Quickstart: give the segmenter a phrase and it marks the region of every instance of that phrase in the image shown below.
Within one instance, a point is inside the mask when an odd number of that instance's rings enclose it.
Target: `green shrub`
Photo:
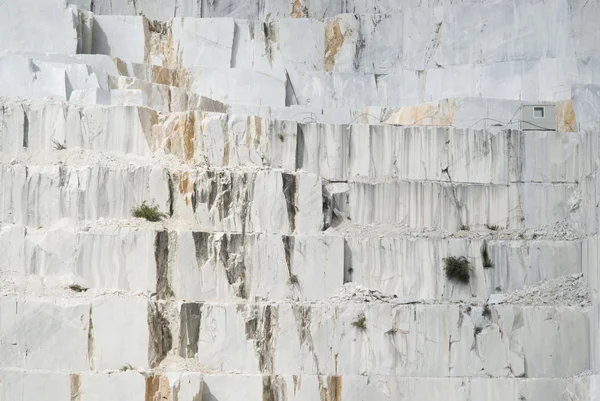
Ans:
[[[471,228],[467,225],[463,224],[461,224],[460,229],[460,231],[469,231],[470,229]]]
[[[158,211],[158,205],[148,206],[145,201],[143,201],[141,205],[133,209],[132,208],[132,213],[133,217],[139,218],[143,218],[151,222],[157,222],[162,220],[165,216],[164,214]]]
[[[353,326],[361,331],[366,331],[366,318],[364,314],[360,314],[352,324],[352,326]]]
[[[445,264],[445,272],[447,279],[461,283],[465,284],[469,283],[471,270],[470,263],[465,256],[459,257],[452,257],[444,258],[443,260]]]
[[[299,280],[297,275],[290,275],[289,279],[288,280],[288,284],[293,285],[297,285],[299,284]]]

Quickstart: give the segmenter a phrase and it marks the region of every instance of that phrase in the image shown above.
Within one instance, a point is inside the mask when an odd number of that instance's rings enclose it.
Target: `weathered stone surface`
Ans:
[[[270,74],[258,71],[243,69],[234,69],[212,68],[195,69],[190,78],[191,82],[190,90],[200,95],[231,104],[240,103],[254,105],[264,105],[280,107],[285,106],[286,96],[286,74]]]
[[[189,219],[190,224],[202,229],[241,232],[255,232],[302,233],[320,231],[323,223],[322,212],[321,182],[318,176],[305,173],[287,173],[271,170],[242,171],[181,168],[171,172],[166,166],[155,165],[113,166],[100,164],[94,165],[40,165],[6,164],[0,166],[0,177],[4,193],[11,195],[3,197],[0,212],[4,221],[37,227],[50,225],[66,216],[79,221],[103,219],[125,219],[131,217],[131,210],[145,201],[156,205],[161,213],[176,219]]]
[[[180,52],[178,54],[180,65],[186,68],[199,67],[229,67],[232,56],[232,49],[234,41],[234,23],[233,19],[226,18],[220,19],[203,19],[179,18],[172,21],[172,40],[173,52]]]
[[[97,54],[104,54],[125,59],[132,62],[143,63],[147,62],[148,52],[149,50],[146,44],[146,37],[148,34],[148,22],[144,17],[128,16],[94,15],[92,53]],[[128,40],[122,40],[125,36]]]
[[[26,0],[15,3],[8,1],[0,4],[1,21],[0,26],[0,49],[25,51],[52,52],[71,54],[77,53],[78,48],[78,33],[77,26],[79,18],[76,8],[63,6],[60,2],[41,0]]]
[[[457,401],[468,401],[469,394],[495,401],[518,401],[521,396],[534,401],[562,401],[564,395],[569,395],[573,401],[595,400],[597,375],[574,379],[474,378],[399,378],[391,376],[375,376],[347,375],[343,377],[322,375],[242,375],[206,374],[195,372],[168,372],[160,376],[152,376],[147,380],[138,372],[83,373],[32,373],[20,371],[0,371],[0,394],[15,401],[35,401],[40,387],[51,401],[70,401],[70,393],[85,401],[98,401],[108,397],[119,400],[131,399],[143,401],[146,393],[152,395],[157,393],[183,401],[193,401],[199,397],[214,397],[220,400],[233,401],[237,399],[240,390],[244,391],[248,400],[263,401],[263,395],[283,396],[289,394],[295,394],[296,399],[318,399],[321,392],[332,396],[353,401],[365,397],[377,401],[387,400],[392,393],[407,399],[425,400],[452,394]],[[141,394],[137,399],[134,394]]]
[[[598,232],[600,192],[598,123],[600,66],[597,22],[600,6],[587,0],[514,1],[510,0],[167,0],[26,0],[0,3],[0,213],[0,367],[0,400],[23,401],[227,401],[242,398],[254,401],[475,400],[591,401],[599,394]],[[523,103],[555,106],[557,131],[520,132]],[[460,285],[447,278],[446,263],[451,256],[468,258],[470,283]],[[144,201],[157,206],[162,222],[132,218],[132,210]]]
[[[68,100],[66,74],[66,69],[44,62],[37,62],[25,56],[9,56],[5,55],[0,58],[0,69],[4,72],[0,75],[1,83],[0,87],[1,89],[0,95],[8,97],[35,98],[50,97],[62,101]]]
[[[508,132],[496,132],[435,127],[404,127],[383,125],[369,126],[360,124],[346,125],[302,124],[299,129],[300,137],[298,151],[299,156],[298,167],[304,170],[317,173],[327,179],[339,181],[358,177],[415,179],[424,180],[439,180],[459,182],[508,184],[509,170],[520,171],[521,165],[512,167],[513,161],[510,157],[513,141],[521,139],[521,135],[515,132],[513,140]],[[546,140],[546,134],[540,134],[541,142]],[[533,157],[526,159],[534,164],[537,160]]]
[[[246,306],[204,304],[200,332],[198,361],[208,367],[252,373],[293,373],[342,375],[353,374],[375,374],[426,377],[477,375],[499,377],[525,376],[530,377],[559,377],[581,371],[589,366],[589,357],[586,349],[579,349],[572,341],[576,338],[583,342],[588,342],[587,323],[584,313],[575,309],[555,308],[536,309],[499,306],[494,308],[491,319],[481,316],[481,310],[475,307],[469,313],[456,306],[421,306],[363,305],[323,306],[266,305]],[[364,331],[351,325],[362,311],[366,317],[366,327]],[[237,349],[236,358],[225,350]],[[420,358],[421,353],[427,353],[431,358]],[[390,347],[390,341],[400,348]],[[561,333],[554,337],[548,333]]]
[[[3,226],[0,232],[0,243],[11,251],[1,265],[0,270],[13,280],[15,291],[26,292],[26,286],[34,283],[33,278],[37,276],[40,282],[39,287],[44,288],[43,284],[49,287],[55,282],[66,286],[75,283],[80,284],[85,288],[104,288],[138,292],[153,293],[156,288],[156,270],[155,255],[150,252],[155,247],[156,235],[155,230],[139,230],[123,227],[98,227],[91,230],[79,230],[64,220],[52,227],[32,229],[20,226]]]
[[[17,154],[26,150],[39,151],[53,149],[57,142],[68,148],[95,149],[101,151],[111,151],[132,153],[140,155],[151,155],[146,136],[150,133],[152,122],[157,120],[156,113],[150,110],[131,106],[109,107],[69,105],[57,102],[32,101],[34,102],[10,103],[3,106],[2,119],[3,123],[0,129],[0,149],[5,154]]]
[[[215,166],[240,166],[244,165],[267,166],[293,171],[296,167],[296,142],[297,128],[295,122],[279,121],[250,116],[197,112],[172,114],[161,118],[153,128],[150,142],[152,149],[162,149],[186,161],[194,161]]]
[[[320,178],[316,175],[303,173],[291,174],[265,170],[250,172],[194,170],[181,172],[178,176],[173,176],[173,183],[178,192],[174,199],[174,218],[194,219],[199,228],[219,231],[252,232],[302,233],[319,231],[322,226],[322,203]]]
[[[463,239],[455,238],[450,239],[366,238],[357,236],[347,238],[346,260],[348,273],[352,281],[369,288],[400,296],[409,295],[424,299],[440,299],[465,302],[476,299],[486,300],[490,293],[510,291],[567,274],[579,273],[581,246],[580,241],[507,241]],[[470,261],[472,270],[470,283],[466,285],[446,280],[444,269],[444,258],[465,256]],[[482,256],[484,249],[487,254],[488,262]]]
[[[34,166],[16,165],[1,165],[0,176],[3,187],[2,192],[11,195],[3,198],[1,213],[3,221],[34,226],[50,225],[64,217],[80,220],[95,220],[99,218],[128,218],[131,214],[131,209],[139,205],[144,200],[157,203],[161,211],[169,211],[169,195],[167,171],[163,168],[134,167],[122,169],[114,169],[107,166],[96,166],[80,168],[57,165]],[[91,192],[96,192],[96,196],[90,196]]]
[[[137,369],[146,369],[149,365],[149,353],[151,330],[149,326],[149,316],[150,312],[148,302],[142,298],[102,299],[94,301],[91,305],[90,344],[88,349],[91,356],[90,367],[101,371],[109,369],[116,370],[130,366]]]
[[[88,338],[90,315],[90,307],[84,303],[66,304],[58,304],[41,300],[19,298],[1,297],[0,302],[0,345],[2,343],[0,364],[4,368],[15,368],[37,370],[86,370],[90,368],[88,353]],[[58,359],[52,355],[62,355]]]
[[[513,228],[542,226],[554,224],[567,219],[577,224],[579,217],[580,194],[576,184],[513,184],[509,186],[453,183],[398,181],[392,181],[373,183],[355,181],[350,183],[349,200],[349,215],[351,220],[360,224],[385,223],[400,223],[413,227],[434,227],[454,231],[459,229],[461,225],[495,225]],[[389,208],[384,205],[394,203],[396,208]]]
[[[343,284],[344,241],[341,237],[327,236],[284,236],[265,234],[256,235],[230,234],[215,234],[188,231],[170,234],[176,247],[170,250],[174,255],[174,260],[170,266],[171,284],[175,298],[188,300],[211,301],[221,300],[226,301],[238,298],[282,301],[286,299],[311,300],[323,299],[332,294]]]
[[[79,374],[75,373],[71,375],[70,397],[76,399],[83,401],[101,401],[107,399],[121,400],[138,398],[142,401],[146,391],[146,380],[139,372],[124,371],[122,372],[117,372],[94,374],[90,374],[83,372]]]
[[[484,301],[489,294],[517,289],[566,274],[581,273],[581,243],[577,241],[533,240],[485,240],[473,238],[380,238],[371,236],[303,235],[286,235],[243,233],[217,233],[187,230],[137,229],[115,224],[89,229],[79,229],[63,220],[53,227],[33,229],[7,225],[0,230],[0,244],[11,251],[0,265],[0,271],[7,280],[4,288],[12,293],[22,294],[36,290],[40,296],[51,292],[54,287],[68,288],[75,284],[87,289],[118,290],[150,294],[165,285],[169,288],[168,298],[198,301],[228,301],[242,299],[260,299],[272,301],[296,300],[307,301],[323,300],[335,293],[345,281],[351,281],[398,296],[412,296],[423,300]],[[458,285],[446,280],[444,274],[444,257],[467,256],[473,269],[470,285]],[[595,276],[591,265],[586,272],[590,281]],[[583,251],[592,252],[591,243],[585,242]],[[321,277],[315,284],[314,277]]]

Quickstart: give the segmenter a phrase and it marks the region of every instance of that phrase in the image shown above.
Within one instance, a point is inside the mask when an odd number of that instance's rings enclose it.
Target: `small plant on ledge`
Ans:
[[[485,224],[486,228],[492,231],[497,231],[501,228],[498,225],[494,224]]]
[[[139,218],[143,218],[151,222],[157,222],[162,220],[165,216],[164,214],[158,211],[158,206],[156,205],[150,206],[146,204],[146,201],[143,201],[141,205],[133,209],[132,208],[132,213],[133,217]]]
[[[53,144],[55,150],[65,150],[66,148],[67,147],[63,144],[55,140],[52,140]]]
[[[127,371],[134,370],[133,366],[130,364],[125,364],[127,365],[123,365],[120,369],[121,372]]]

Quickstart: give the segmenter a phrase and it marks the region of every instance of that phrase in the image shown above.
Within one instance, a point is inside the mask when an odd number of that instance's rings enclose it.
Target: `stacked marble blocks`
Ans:
[[[597,117],[600,109],[599,2],[579,0],[198,0],[8,0],[0,5],[0,251],[0,401],[438,401],[600,401],[599,200]],[[522,104],[546,105],[556,110],[556,131],[521,131]]]

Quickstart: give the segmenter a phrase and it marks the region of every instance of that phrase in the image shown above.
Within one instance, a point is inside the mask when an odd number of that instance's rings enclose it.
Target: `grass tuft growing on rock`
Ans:
[[[485,224],[486,228],[492,231],[497,231],[501,228],[498,225],[494,224]]]
[[[133,217],[139,218],[143,218],[151,222],[157,222],[162,220],[165,216],[164,214],[158,211],[158,206],[156,205],[151,206],[147,205],[146,201],[143,201],[141,205],[133,209],[132,208],[132,213]]]
[[[461,283],[465,284],[469,283],[471,271],[470,264],[466,257],[462,256],[460,257],[452,257],[444,258],[443,260],[445,264],[445,272],[447,279]]]
[[[133,366],[130,364],[125,364],[127,365],[123,365],[120,369],[121,372],[127,371],[134,370]]]
[[[67,149],[65,145],[55,140],[52,140],[53,144],[55,150],[65,150]]]
[[[467,225],[463,224],[461,224],[460,229],[460,231],[469,231],[470,229],[471,228]]]
[[[364,314],[360,314],[352,324],[352,326],[361,331],[366,331],[367,327],[366,326],[366,318]]]

